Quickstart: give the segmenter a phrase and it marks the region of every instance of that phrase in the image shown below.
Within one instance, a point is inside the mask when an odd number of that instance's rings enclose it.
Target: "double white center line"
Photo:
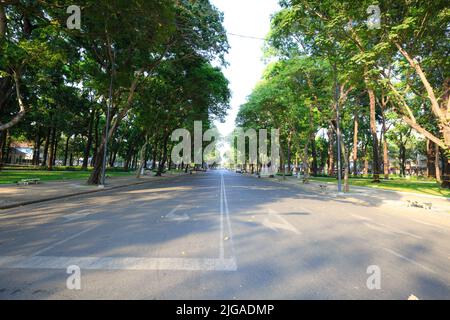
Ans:
[[[224,180],[223,173],[221,173],[221,177],[220,206],[220,238],[221,236],[220,243],[220,259],[224,259],[225,253],[224,247],[224,243],[225,239],[229,240],[233,260],[235,256],[235,252],[233,242],[233,236],[231,226],[227,197],[225,184]],[[224,220],[226,220],[228,234],[225,238],[225,233]]]

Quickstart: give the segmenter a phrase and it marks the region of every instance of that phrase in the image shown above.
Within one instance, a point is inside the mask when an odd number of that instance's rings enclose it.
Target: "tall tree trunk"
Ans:
[[[331,127],[328,130],[328,176],[334,176],[334,132]]]
[[[50,145],[48,162],[47,163],[47,167],[49,171],[52,171],[53,169],[53,160],[55,144],[56,129],[54,126],[51,130]]]
[[[38,166],[40,161],[40,150],[42,141],[39,132],[37,135],[36,142],[35,159],[33,163],[33,165]]]
[[[45,166],[47,162],[48,155],[50,142],[52,130],[52,128],[48,128],[45,142],[44,147],[44,152],[43,157],[42,166]]]
[[[92,185],[99,184],[102,170],[103,155],[105,150],[104,149],[104,143],[100,144],[96,154],[95,163],[93,170],[89,178],[88,183]]]
[[[166,134],[165,139],[164,137],[162,151],[163,151],[162,158],[160,161],[156,175],[157,176],[161,176],[163,171],[164,171],[164,168],[167,157],[167,146],[169,135]]]
[[[434,143],[435,147],[435,173],[436,181],[440,183],[442,183],[441,171],[440,168],[439,164],[440,160],[440,150],[439,145],[435,144]]]
[[[100,184],[100,180],[102,171],[103,163],[103,157],[105,152],[106,144],[106,140],[108,136],[108,141],[110,141],[117,127],[118,123],[116,121],[111,127],[109,131],[103,130],[102,138],[98,137],[98,143],[97,152],[95,157],[94,168],[92,171],[88,180],[88,184],[95,185]],[[115,116],[111,113],[110,116],[110,120]],[[104,164],[107,165],[108,161]],[[106,167],[105,170],[106,173]]]
[[[124,171],[129,171],[129,167],[131,159],[130,158],[132,157],[128,156],[127,156],[125,160],[124,167]]]
[[[97,157],[97,151],[99,147],[99,123],[101,115],[101,113],[99,110],[96,114],[96,117],[94,129],[94,143],[95,143],[91,165],[92,167],[95,166],[95,161]]]
[[[147,150],[145,155],[144,164],[144,169],[148,170],[149,169],[148,167],[148,163],[151,152],[150,148],[147,145]],[[150,140],[148,143],[150,146],[151,148],[150,142]]]
[[[64,154],[64,158],[63,165],[66,166],[67,166],[69,146],[70,139],[70,135],[68,135],[66,139]]]
[[[39,156],[40,140],[39,131],[38,131],[35,136],[34,142],[33,151],[32,165],[37,165],[39,161]]]
[[[113,124],[109,131],[103,130],[102,138],[98,137],[98,146],[94,164],[94,168],[92,171],[88,180],[88,184],[95,185],[100,184],[100,180],[102,171],[103,163],[103,159],[105,151],[106,143],[106,139],[108,136],[108,141],[110,141],[116,129],[116,125]],[[113,115],[111,112],[110,119],[112,119]],[[108,162],[107,160],[105,164],[107,166]],[[106,173],[106,167],[105,169],[105,175]]]
[[[127,150],[126,155],[125,171],[131,170],[129,169],[132,168],[133,164],[133,157],[134,151],[133,146],[130,145]]]
[[[444,188],[450,188],[450,160],[445,153],[444,155],[443,153],[443,161],[442,180],[442,185],[440,185]]]
[[[157,161],[159,165],[161,163],[163,156],[163,149],[161,149],[160,151],[159,149],[158,161]],[[165,146],[161,146],[162,148]]]
[[[3,130],[5,131],[0,131],[0,170],[1,170],[4,164],[7,160],[8,159],[5,159],[6,150],[6,146],[8,135],[9,130]]]
[[[363,148],[363,155],[362,155],[364,160],[364,164],[363,175],[368,175],[369,169],[368,157],[368,153],[367,149],[368,147],[368,143],[366,142]]]
[[[349,155],[346,151],[346,148],[343,142],[341,142],[341,148],[343,152],[344,166],[344,181],[343,190],[344,192],[348,192],[350,191],[349,182]]]
[[[280,158],[279,171],[282,175],[283,179],[285,179],[286,170],[285,165],[285,155],[283,146],[280,142]]]
[[[132,170],[136,170],[137,166],[137,153],[134,153],[133,155],[132,166]]]
[[[435,162],[436,156],[435,152],[436,152],[435,144],[431,141],[427,139],[426,142],[426,147],[427,165],[427,169],[426,173],[428,178],[436,178],[436,169]]]
[[[369,97],[370,123],[370,130],[372,138],[373,149],[372,160],[373,182],[380,182],[380,165],[379,150],[377,133],[376,122],[376,98],[375,93],[371,85],[369,75],[368,65],[365,65],[364,70],[364,81]],[[349,23],[351,33],[354,38],[361,53],[365,53],[364,47],[357,33],[356,34]]]
[[[389,178],[390,171],[389,154],[387,138],[387,130],[385,113],[387,104],[389,100],[389,97],[385,97],[384,92],[380,95],[382,96],[380,106],[381,106],[382,124],[382,128],[383,156],[383,163],[384,179],[388,180]]]
[[[158,148],[158,144],[156,140],[158,138],[155,138],[155,143],[152,156],[152,165],[151,170],[155,170],[156,166],[157,154]]]
[[[108,159],[109,161],[109,165],[110,167],[114,167],[114,149],[112,145],[109,151],[109,155]]]
[[[38,137],[36,133],[33,140],[33,152],[31,164],[34,165],[36,160],[37,143],[37,138],[38,140],[37,136]],[[0,144],[1,142],[1,132],[0,134]]]
[[[372,89],[368,89],[370,108],[370,130],[372,138],[373,145],[372,152],[373,150],[372,159],[373,182],[380,182],[380,170],[378,142],[377,130],[376,125],[376,105],[375,94]]]
[[[292,173],[291,172],[291,135],[288,136],[287,151],[287,160],[288,170],[288,174]]]
[[[59,145],[59,141],[61,136],[61,133],[58,133],[58,131],[55,137],[55,144],[53,152],[53,166],[57,165],[56,164],[57,157],[57,153]]]
[[[358,138],[359,126],[359,122],[358,117],[356,112],[355,110],[354,119],[354,124],[353,143],[353,150],[352,154],[353,166],[353,172],[354,176],[358,176]]]
[[[390,171],[389,153],[388,149],[388,145],[387,141],[386,132],[384,132],[383,137],[383,157],[384,177],[385,179],[389,179]],[[385,130],[385,126],[384,125],[383,131]]]
[[[310,173],[310,166],[308,154],[308,143],[307,143],[301,154],[301,158],[304,170],[303,177],[303,183],[309,183]]]
[[[141,74],[145,71],[142,69],[137,71],[129,89],[128,96],[126,102],[124,106],[116,116],[112,122],[108,132],[104,132],[103,138],[98,149],[104,153],[106,142],[106,138],[111,139],[113,135],[116,131],[120,123],[124,118],[132,107],[137,86],[138,86]],[[88,180],[88,184],[98,184],[100,176],[102,163],[96,161],[94,168]],[[110,120],[115,116],[111,111]],[[111,104],[114,111],[114,106],[112,102]],[[100,159],[97,154],[96,160]],[[153,66],[156,67],[156,65]]]
[[[400,167],[400,172],[401,176],[405,177],[406,175],[406,148],[402,143],[399,147]]]
[[[324,170],[326,166],[326,160],[327,160],[325,156],[324,157],[322,152],[321,154],[320,159],[320,174],[326,174],[326,172]]]
[[[12,140],[12,136],[10,132],[7,136],[6,147],[6,162],[9,162],[10,158],[11,146]]]
[[[138,178],[139,179],[141,177],[142,171],[145,165],[145,161],[147,150],[148,141],[148,137],[146,137],[145,140],[145,142],[140,152],[140,165],[137,171],[136,178]]]
[[[96,110],[92,110],[91,112],[88,131],[87,140],[84,152],[83,159],[82,170],[87,170],[90,153],[92,147],[93,133],[94,123],[96,116]]]
[[[115,149],[110,160],[110,165],[111,167],[115,167],[116,160],[118,152],[117,148],[116,151]]]
[[[315,134],[311,140],[311,144],[312,160],[312,175],[315,177],[317,177],[318,173],[318,167],[317,150],[315,136]]]
[[[336,135],[339,135],[338,139],[340,142],[341,151],[342,155],[341,159],[343,160],[343,167],[341,170],[343,169],[344,173],[344,187],[343,191],[345,192],[349,192],[350,191],[349,184],[349,155],[346,148],[343,137],[341,132],[338,133],[337,130],[336,126],[332,123],[332,127]]]

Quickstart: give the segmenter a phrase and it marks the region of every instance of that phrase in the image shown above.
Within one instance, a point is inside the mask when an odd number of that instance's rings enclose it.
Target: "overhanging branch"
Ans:
[[[15,83],[17,99],[19,106],[19,113],[9,122],[5,124],[0,124],[0,131],[3,131],[8,129],[12,127],[18,123],[24,116],[26,112],[26,109],[21,97],[20,88],[19,77],[16,71],[15,73],[14,71],[13,76]]]

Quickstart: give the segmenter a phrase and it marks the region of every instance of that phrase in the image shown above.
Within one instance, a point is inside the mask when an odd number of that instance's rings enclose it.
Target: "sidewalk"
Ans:
[[[392,190],[378,189],[367,187],[350,186],[350,192],[346,193],[338,194],[337,183],[311,181],[307,184],[303,184],[301,179],[291,176],[286,176],[285,179],[277,176],[276,178],[261,178],[264,179],[294,186],[306,192],[318,194],[325,196],[336,198],[364,206],[373,206],[395,208],[404,208],[408,207],[408,201],[415,201],[421,204],[428,203],[432,204],[431,212],[450,213],[450,199],[448,198],[430,195],[399,191]],[[320,185],[327,185],[326,190],[322,190]]]
[[[169,178],[175,176],[184,175],[184,173],[169,173],[161,177],[149,176],[142,176],[139,180],[134,176],[107,178],[105,188],[100,188],[97,186],[87,185],[85,180],[73,180],[45,182],[35,185],[0,185],[0,210],[8,209],[20,206],[74,196],[99,192],[135,185],[137,185]]]

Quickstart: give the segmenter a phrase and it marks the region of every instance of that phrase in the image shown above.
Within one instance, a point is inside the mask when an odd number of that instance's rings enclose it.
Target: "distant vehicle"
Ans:
[[[242,169],[240,168],[238,168],[234,171],[237,173],[242,173]]]

